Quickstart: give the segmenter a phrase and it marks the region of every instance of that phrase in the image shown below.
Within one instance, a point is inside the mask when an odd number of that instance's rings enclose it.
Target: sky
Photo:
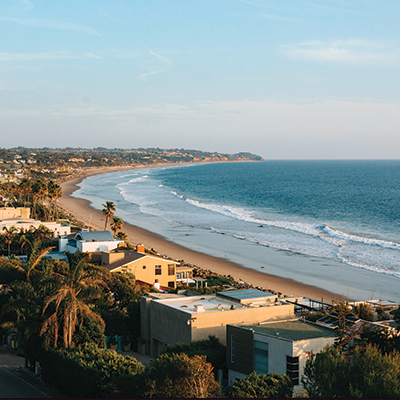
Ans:
[[[37,0],[2,0],[0,6],[0,146],[6,148],[19,146],[32,147],[135,148],[144,147],[181,148],[230,153],[249,151],[268,159],[398,159],[400,154],[400,23],[400,0]]]

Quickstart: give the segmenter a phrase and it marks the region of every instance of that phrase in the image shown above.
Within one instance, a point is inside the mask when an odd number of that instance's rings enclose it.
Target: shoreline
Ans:
[[[176,260],[180,260],[221,275],[230,275],[249,284],[277,292],[288,296],[301,297],[307,297],[330,302],[344,300],[345,296],[321,288],[263,272],[252,269],[238,263],[193,250],[173,242],[167,238],[124,221],[123,231],[127,234],[128,241],[133,244],[143,243],[146,248],[151,248]],[[103,230],[105,218],[102,212],[92,207],[90,201],[73,197],[72,195],[79,187],[79,183],[88,176],[130,169],[165,166],[182,165],[182,163],[144,166],[101,167],[83,171],[78,175],[61,183],[63,195],[59,202],[62,208],[76,219],[95,230]]]

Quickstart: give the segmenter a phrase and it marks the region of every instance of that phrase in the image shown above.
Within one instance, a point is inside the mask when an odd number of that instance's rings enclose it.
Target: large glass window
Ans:
[[[168,264],[168,274],[169,276],[174,275],[175,275],[175,264]]]
[[[286,374],[290,377],[294,385],[298,385],[299,383],[299,357],[294,357],[288,356],[286,357],[287,365],[287,370]]]
[[[257,374],[268,374],[268,343],[254,341],[254,369]]]

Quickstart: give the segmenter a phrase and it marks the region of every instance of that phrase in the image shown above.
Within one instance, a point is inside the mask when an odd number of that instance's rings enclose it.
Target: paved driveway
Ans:
[[[67,396],[64,396],[50,388],[38,379],[26,372],[21,368],[24,364],[25,359],[10,352],[0,345],[0,398],[64,398]]]

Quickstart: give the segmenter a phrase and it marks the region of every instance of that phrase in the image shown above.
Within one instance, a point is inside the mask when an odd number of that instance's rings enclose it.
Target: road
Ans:
[[[31,376],[19,368],[24,364],[24,358],[18,356],[13,354],[0,345],[0,398],[57,398],[64,397],[45,385],[44,383]]]

